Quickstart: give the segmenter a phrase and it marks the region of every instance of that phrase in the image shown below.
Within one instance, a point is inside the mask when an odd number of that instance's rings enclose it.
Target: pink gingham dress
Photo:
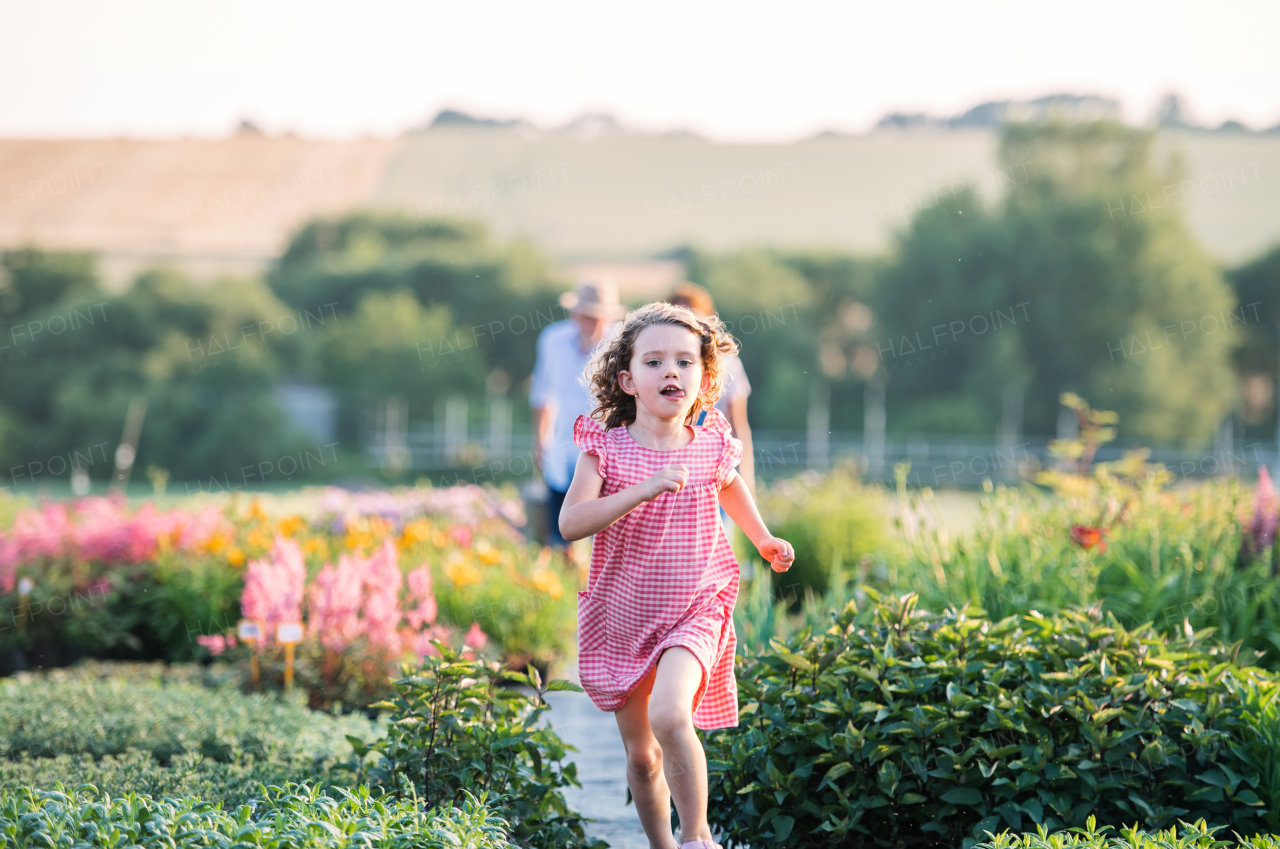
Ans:
[[[624,426],[608,430],[595,420],[580,415],[574,425],[574,440],[582,452],[598,456],[603,497],[642,482],[667,465],[683,464],[690,470],[686,485],[679,493],[668,492],[636,508],[594,537],[587,591],[578,593],[579,678],[594,704],[604,711],[617,711],[667,648],[681,645],[695,655],[703,668],[702,681],[694,698],[693,724],[704,730],[738,725],[737,692],[733,669],[736,641],[732,618],[739,585],[739,567],[720,520],[718,495],[721,485],[741,459],[744,448],[722,413],[712,408],[688,445],[673,451],[658,451],[638,445]]]

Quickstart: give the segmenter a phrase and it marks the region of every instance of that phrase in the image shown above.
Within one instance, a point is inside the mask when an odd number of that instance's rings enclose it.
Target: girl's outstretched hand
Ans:
[[[757,547],[760,555],[770,563],[773,570],[780,573],[788,570],[794,562],[795,557],[794,550],[790,543],[778,537],[766,537]]]
[[[644,501],[652,501],[666,492],[679,492],[687,483],[689,472],[687,467],[683,465],[669,465],[664,467],[648,479],[642,484]]]

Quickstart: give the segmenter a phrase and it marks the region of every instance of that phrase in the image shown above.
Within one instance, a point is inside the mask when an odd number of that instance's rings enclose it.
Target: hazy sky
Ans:
[[[630,125],[649,130],[687,128],[721,140],[788,140],[826,129],[865,131],[886,111],[923,111],[947,116],[984,100],[1032,97],[1052,92],[1099,93],[1119,99],[1131,121],[1146,121],[1166,90],[1181,91],[1194,117],[1214,125],[1232,117],[1258,129],[1280,124],[1280,1],[1201,2],[1106,0],[1059,2],[782,2],[769,4],[655,0],[644,2],[395,2],[391,0],[225,0],[202,3],[161,0],[0,0],[0,136],[223,136],[244,116],[271,132],[291,130],[310,136],[392,135],[424,122],[445,106],[498,117],[522,116],[552,126],[587,110],[611,112]]]

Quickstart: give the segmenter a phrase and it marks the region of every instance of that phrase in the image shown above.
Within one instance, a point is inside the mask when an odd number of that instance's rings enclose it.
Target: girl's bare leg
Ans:
[[[648,721],[661,748],[663,769],[680,819],[680,843],[698,840],[712,840],[712,835],[707,821],[708,777],[705,754],[695,732],[692,719],[693,701],[702,679],[702,666],[691,652],[681,647],[674,647],[665,651],[659,660],[648,703]]]
[[[626,703],[615,714],[626,752],[626,775],[636,809],[652,849],[677,849],[671,830],[670,807],[670,792],[663,768],[664,759],[662,750],[650,727],[649,712],[650,693],[658,670],[657,664],[630,695]]]

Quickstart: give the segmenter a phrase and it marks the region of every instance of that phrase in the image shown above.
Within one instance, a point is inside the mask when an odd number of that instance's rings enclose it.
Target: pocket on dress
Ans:
[[[578,638],[580,655],[586,650],[600,646],[605,636],[605,619],[602,611],[592,593],[585,591],[578,591]]]

